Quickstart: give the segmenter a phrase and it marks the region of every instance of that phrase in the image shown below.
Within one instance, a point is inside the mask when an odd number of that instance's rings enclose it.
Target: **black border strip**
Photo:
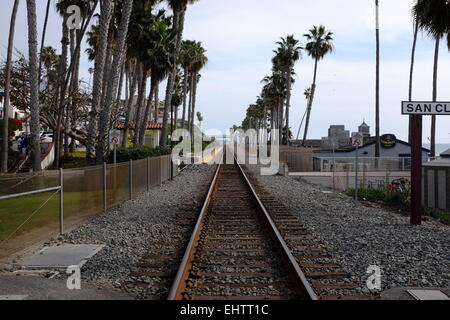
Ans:
[[[435,102],[425,101],[402,101],[401,106],[401,111],[402,115],[409,115],[409,116],[413,115],[432,116],[434,115],[439,116],[437,115],[446,116],[450,116],[450,113],[437,114],[431,113],[405,113],[403,109],[403,104],[406,103],[422,103],[445,104],[450,104],[450,102],[439,101]]]

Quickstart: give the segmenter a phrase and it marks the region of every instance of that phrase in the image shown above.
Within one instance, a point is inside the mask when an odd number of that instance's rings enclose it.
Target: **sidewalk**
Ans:
[[[81,290],[69,290],[66,284],[66,280],[48,279],[40,275],[26,275],[0,274],[0,300],[132,300],[132,297],[122,293],[114,291],[100,290],[91,285],[81,283]]]

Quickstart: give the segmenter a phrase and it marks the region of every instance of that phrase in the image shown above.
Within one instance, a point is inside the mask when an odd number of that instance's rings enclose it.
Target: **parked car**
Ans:
[[[43,143],[49,143],[53,142],[53,132],[44,132],[41,136],[40,139],[42,144]]]

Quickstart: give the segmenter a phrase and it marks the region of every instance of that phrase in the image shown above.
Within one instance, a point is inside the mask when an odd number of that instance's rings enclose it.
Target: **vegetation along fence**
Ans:
[[[0,176],[0,258],[23,249],[34,243],[45,240],[58,233],[62,233],[66,230],[109,209],[119,206],[126,200],[134,199],[140,194],[170,179],[171,175],[171,156],[162,156],[123,163],[104,165],[75,169],[44,171],[36,174],[32,173]],[[178,167],[173,165],[174,177],[178,172]]]

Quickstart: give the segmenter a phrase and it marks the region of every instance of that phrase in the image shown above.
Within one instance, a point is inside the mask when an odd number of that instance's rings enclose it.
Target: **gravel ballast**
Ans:
[[[339,193],[325,194],[317,187],[289,177],[277,176],[260,176],[260,170],[252,166],[255,176],[266,190],[288,207],[292,214],[300,217],[305,226],[312,235],[324,244],[336,262],[342,266],[345,271],[351,275],[351,280],[360,285],[362,291],[368,293],[367,281],[371,275],[367,273],[368,267],[374,265],[381,268],[382,290],[398,287],[450,287],[450,227],[431,219],[424,222],[422,226],[411,226],[409,218],[382,209],[370,208],[360,204],[356,204],[350,197]]]
[[[126,202],[120,207],[100,215],[78,227],[57,242],[61,243],[84,244],[101,244],[106,246],[82,267],[82,280],[102,288],[123,288],[123,284],[135,280],[130,274],[145,255],[151,253],[153,249],[162,247],[181,246],[180,250],[184,250],[186,244],[180,242],[179,235],[191,231],[189,225],[180,223],[180,216],[186,213],[187,219],[194,219],[197,212],[207,191],[214,172],[214,166],[202,165],[188,166],[174,181],[169,181],[141,195],[137,199]],[[138,295],[140,292],[131,292]]]

